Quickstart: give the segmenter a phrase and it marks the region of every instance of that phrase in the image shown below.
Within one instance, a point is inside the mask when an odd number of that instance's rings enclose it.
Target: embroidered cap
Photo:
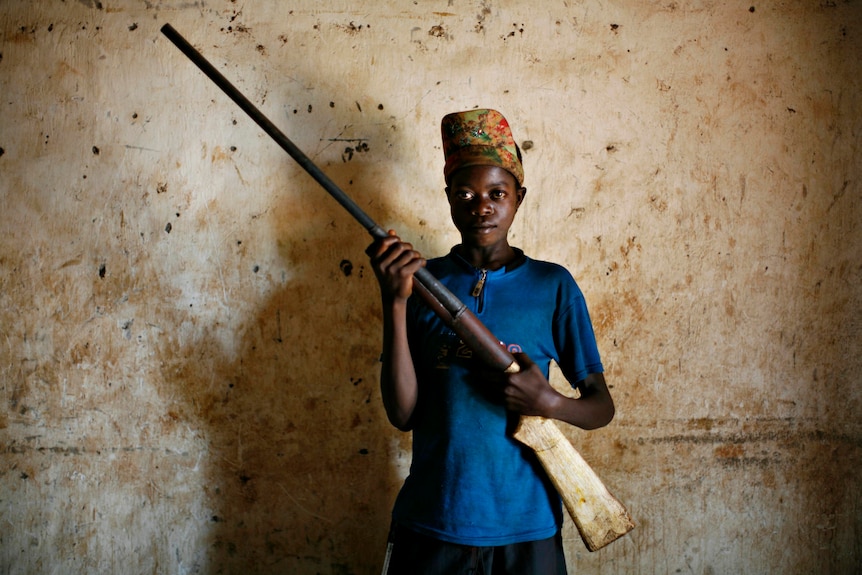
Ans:
[[[449,114],[443,118],[441,125],[443,149],[445,159],[444,174],[447,184],[452,173],[461,168],[480,165],[496,166],[507,170],[515,177],[519,186],[523,185],[524,173],[522,162],[507,120],[497,111],[489,109],[477,109],[468,111]]]

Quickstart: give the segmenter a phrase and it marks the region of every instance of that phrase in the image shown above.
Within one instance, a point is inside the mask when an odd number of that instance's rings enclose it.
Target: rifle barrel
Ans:
[[[376,239],[384,238],[388,233],[381,227],[326,175],[276,126],[179,33],[167,22],[160,31],[271,137],[277,143]],[[445,308],[447,317],[441,316],[468,344],[472,342],[476,347],[471,345],[476,353],[492,366],[505,370],[517,365],[511,355],[500,346],[499,342],[473,315],[460,300],[427,270],[421,267],[414,275],[414,280],[422,286],[417,292],[435,309]],[[428,300],[432,296],[436,301]]]
[[[379,226],[323,172],[276,126],[227,79],[195,48],[169,24],[164,24],[160,31],[173,43],[207,76],[271,137],[310,175],[364,227],[375,238],[385,237],[386,232]]]

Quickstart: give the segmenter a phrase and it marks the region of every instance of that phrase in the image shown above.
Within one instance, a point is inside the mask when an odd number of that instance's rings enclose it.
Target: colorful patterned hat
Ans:
[[[468,111],[449,114],[443,118],[441,127],[443,148],[445,160],[444,173],[447,184],[452,173],[461,168],[480,165],[496,166],[506,169],[515,177],[519,185],[523,185],[524,172],[521,160],[507,120],[498,111],[487,109],[477,109]]]

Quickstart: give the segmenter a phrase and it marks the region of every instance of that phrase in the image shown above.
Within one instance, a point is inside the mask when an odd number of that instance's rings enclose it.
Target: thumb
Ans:
[[[521,369],[521,371],[525,371],[531,367],[535,365],[535,364],[527,354],[523,352],[516,352],[512,354]]]

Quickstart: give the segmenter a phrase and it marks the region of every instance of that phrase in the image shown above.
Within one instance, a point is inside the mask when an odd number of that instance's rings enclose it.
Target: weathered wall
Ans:
[[[438,122],[444,113],[476,106],[497,107],[509,117],[525,150],[528,193],[513,239],[531,255],[567,264],[587,294],[619,413],[604,431],[569,434],[639,523],[633,533],[596,554],[587,553],[570,524],[566,526],[567,556],[576,573],[855,573],[862,562],[860,380],[862,376],[862,99],[862,8],[858,2],[568,2],[462,1],[408,2],[54,1],[5,0],[0,7],[0,331],[0,446],[0,573],[228,573],[369,574],[379,572],[390,507],[409,458],[409,439],[387,426],[376,387],[379,332],[376,285],[364,262],[365,233],[158,31],[171,22],[382,225],[395,227],[430,255],[455,243],[443,197]]]

